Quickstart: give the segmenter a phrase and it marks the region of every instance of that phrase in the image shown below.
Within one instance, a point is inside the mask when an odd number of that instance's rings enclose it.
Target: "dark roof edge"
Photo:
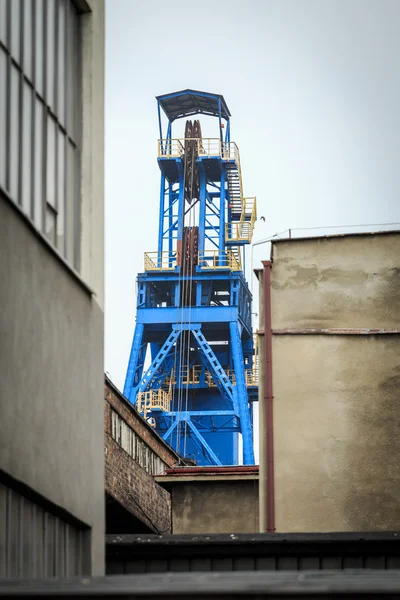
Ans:
[[[163,100],[167,99],[176,95],[182,95],[186,93],[190,94],[191,93],[195,95],[198,94],[206,95],[210,97],[219,98],[225,110],[227,115],[229,118],[232,116],[225,99],[223,95],[215,93],[209,92],[205,92],[200,90],[196,90],[187,88],[187,89],[180,90],[173,92],[161,95],[155,97],[158,102],[162,102]]]
[[[381,542],[392,542],[398,545],[400,538],[400,531],[379,531],[375,532],[361,531],[337,532],[333,531],[324,533],[305,533],[301,532],[289,533],[237,533],[233,536],[225,533],[156,535],[157,534],[106,534],[106,544],[116,548],[126,545],[137,544],[143,546],[152,546],[156,545],[177,546],[181,544],[199,546],[203,544],[208,547],[219,544],[227,544],[231,546],[243,544],[263,546],[267,543],[277,547],[291,543],[320,543],[328,548],[333,543],[344,543],[354,542],[359,546],[369,542],[373,544]]]
[[[186,466],[166,469],[165,475],[175,475],[179,476],[194,475],[217,475],[224,474],[222,475],[253,474],[259,474],[259,465],[232,465],[230,466]]]
[[[326,239],[339,239],[345,237],[353,237],[385,235],[394,234],[400,234],[400,228],[395,230],[389,230],[366,232],[356,232],[337,234],[326,235],[310,236],[294,237],[271,239],[271,245],[273,244],[287,242],[308,241]]]

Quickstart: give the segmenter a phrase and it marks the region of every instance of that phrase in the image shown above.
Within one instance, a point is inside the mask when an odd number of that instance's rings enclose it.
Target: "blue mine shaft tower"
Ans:
[[[238,147],[230,138],[230,113],[222,95],[187,90],[157,97],[160,138],[158,144],[158,163],[161,173],[158,243],[157,251],[144,253],[144,273],[138,274],[137,316],[124,390],[124,394],[151,425],[184,458],[194,460],[200,465],[234,465],[239,463],[239,434],[242,436],[243,464],[254,464],[252,411],[253,401],[257,399],[257,362],[251,322],[251,296],[244,274],[244,247],[251,243],[256,214],[256,199],[243,196],[242,177]],[[172,137],[172,125],[176,120],[199,115],[217,117],[218,137],[203,139],[199,120],[187,120],[181,138]],[[164,138],[163,131],[165,115],[168,121]]]

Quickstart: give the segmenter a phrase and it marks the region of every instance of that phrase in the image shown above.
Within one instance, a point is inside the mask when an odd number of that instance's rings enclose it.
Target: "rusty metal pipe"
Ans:
[[[259,458],[259,529],[260,533],[266,533],[268,525],[267,512],[267,469],[266,458],[267,454],[266,447],[266,406],[264,386],[265,380],[265,353],[264,330],[264,317],[265,313],[264,306],[264,274],[263,269],[257,269],[256,273],[259,283],[259,308],[258,312],[259,318],[259,323],[257,332],[258,342],[258,350],[259,372],[258,395]]]

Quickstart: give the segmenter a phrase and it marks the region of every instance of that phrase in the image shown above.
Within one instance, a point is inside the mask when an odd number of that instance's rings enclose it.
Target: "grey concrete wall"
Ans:
[[[99,306],[104,307],[104,106],[105,32],[105,0],[88,0],[91,13],[81,14],[82,42],[82,142],[80,192],[81,206],[81,234],[80,238],[81,250],[80,272],[85,281],[89,282],[95,293]]]
[[[174,534],[227,533],[255,533],[259,531],[258,502],[258,483],[257,479],[242,481],[234,480],[229,482],[220,481],[176,483],[172,488],[172,528]]]
[[[80,244],[80,272],[84,285],[60,259],[55,251],[6,198],[0,197],[0,307],[0,363],[2,367],[0,394],[1,411],[0,426],[0,468],[65,510],[91,528],[91,562],[93,574],[104,574],[104,446],[103,377],[104,228],[104,0],[91,0],[80,5],[85,11],[88,4],[91,12],[81,14],[82,48],[82,139],[80,181],[81,217]]]
[[[273,245],[272,288],[272,331],[290,328],[291,334],[273,334],[273,358],[275,482],[276,530],[280,532],[312,531],[400,530],[400,413],[398,409],[400,385],[400,335],[305,335],[295,332],[305,328],[366,328],[389,329],[399,327],[400,303],[400,234],[392,234],[277,243]]]
[[[33,233],[30,227],[11,204],[0,197],[0,271],[1,275],[0,298],[0,363],[2,367],[0,394],[1,406],[0,431],[0,468],[66,510],[92,528],[92,564],[94,573],[101,573],[104,565],[104,460],[103,409],[103,314],[96,301],[74,278],[42,240]]]

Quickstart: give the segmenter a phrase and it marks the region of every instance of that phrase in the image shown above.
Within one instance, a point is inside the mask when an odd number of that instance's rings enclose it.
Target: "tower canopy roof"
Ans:
[[[180,118],[186,117],[197,114],[204,114],[219,117],[219,102],[221,109],[221,117],[228,120],[231,115],[223,96],[219,94],[215,94],[188,89],[173,93],[162,95],[156,98],[164,111],[170,122]]]

